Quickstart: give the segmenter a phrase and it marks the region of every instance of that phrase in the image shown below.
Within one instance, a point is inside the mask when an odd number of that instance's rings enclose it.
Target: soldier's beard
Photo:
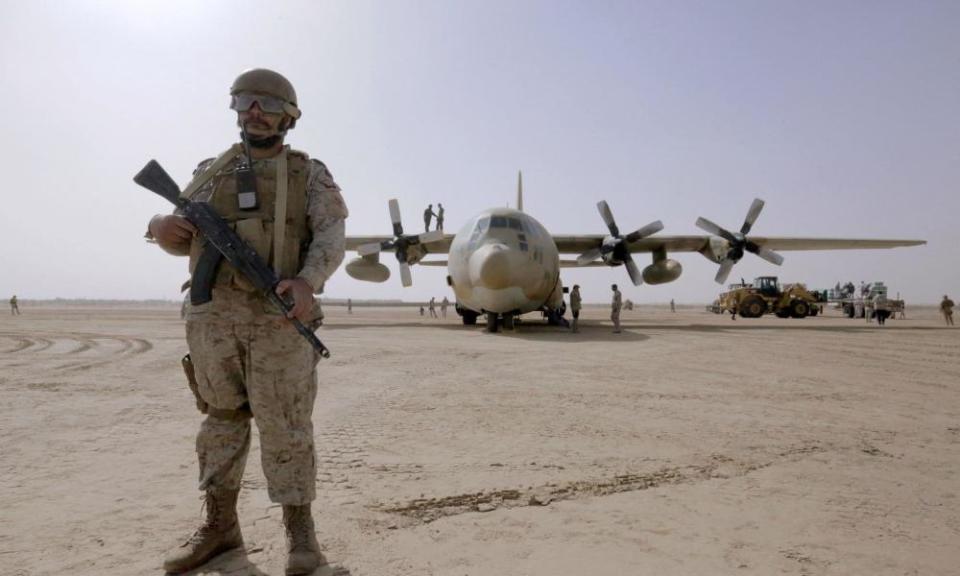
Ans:
[[[259,149],[270,149],[282,141],[285,136],[288,126],[287,122],[281,122],[276,131],[271,134],[255,134],[250,132],[248,127],[246,133],[247,141],[251,147]],[[261,123],[257,123],[257,128],[266,130],[270,130],[269,126]],[[248,122],[247,125],[248,126],[253,122]]]
[[[269,136],[256,136],[248,133],[247,140],[251,147],[259,149],[270,149],[283,140],[284,134],[276,134]]]

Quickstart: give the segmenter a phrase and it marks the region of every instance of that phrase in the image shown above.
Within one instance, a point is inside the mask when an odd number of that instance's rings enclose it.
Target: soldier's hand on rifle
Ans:
[[[312,310],[314,302],[313,288],[307,281],[302,278],[283,279],[279,282],[276,289],[276,293],[282,297],[289,292],[293,299],[294,305],[292,309],[287,313],[287,318],[296,318],[304,323],[310,320],[310,314]]]
[[[160,246],[169,252],[182,253],[189,249],[190,243],[197,230],[186,218],[178,215],[155,215],[149,224],[149,231]]]

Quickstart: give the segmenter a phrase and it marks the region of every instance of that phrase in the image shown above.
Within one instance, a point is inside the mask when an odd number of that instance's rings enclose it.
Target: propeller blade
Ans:
[[[410,266],[405,262],[400,262],[400,266],[401,282],[404,287],[410,287],[412,284],[412,278]]]
[[[403,233],[399,204],[397,199],[390,199],[388,203],[390,216],[395,236],[401,236]]]
[[[784,259],[780,254],[766,248],[760,247],[756,254],[763,259],[776,265],[781,265]]]
[[[635,286],[639,286],[643,283],[642,274],[640,270],[635,263],[631,256],[628,255],[624,262],[631,280]]]
[[[576,261],[578,266],[585,266],[594,261],[601,256],[601,252],[600,248],[595,248],[585,252],[577,257]]]
[[[719,236],[731,242],[737,242],[736,238],[733,234],[707,219],[702,217],[699,217],[696,222],[696,226],[707,232],[716,236]]]
[[[382,250],[381,244],[377,243],[370,243],[361,245],[357,249],[358,255],[362,256],[366,256],[378,253]]]
[[[663,229],[663,225],[661,221],[657,220],[627,235],[624,239],[628,242],[633,242],[642,238],[650,236]]]
[[[748,234],[764,206],[764,201],[758,198],[753,201],[741,229],[741,234],[745,235]]]
[[[715,277],[715,281],[719,284],[724,284],[732,269],[735,262],[732,260],[725,260],[720,266],[718,271]]]
[[[420,243],[425,244],[438,241],[443,239],[444,235],[443,231],[437,230],[426,232],[418,235],[417,238]]]
[[[601,216],[608,228],[612,236],[616,237],[620,235],[619,230],[616,224],[611,211],[606,201],[604,200],[598,202],[597,206]]]

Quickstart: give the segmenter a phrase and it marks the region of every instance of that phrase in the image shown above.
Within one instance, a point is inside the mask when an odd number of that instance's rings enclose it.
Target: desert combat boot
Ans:
[[[169,553],[162,566],[168,573],[179,574],[197,568],[223,552],[243,546],[243,540],[238,521],[236,507],[239,490],[210,489],[206,492],[205,501],[206,517],[203,523],[185,543]]]
[[[312,574],[316,568],[327,563],[327,561],[321,552],[316,538],[314,522],[312,517],[310,504],[297,506],[289,505],[283,505],[283,520],[285,528],[288,551],[288,557],[285,572],[287,576]]]

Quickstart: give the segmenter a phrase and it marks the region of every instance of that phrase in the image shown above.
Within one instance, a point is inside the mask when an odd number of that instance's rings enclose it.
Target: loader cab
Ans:
[[[779,295],[780,291],[777,277],[773,276],[767,276],[765,277],[757,277],[754,282],[753,286],[762,294],[766,296],[774,297]]]

